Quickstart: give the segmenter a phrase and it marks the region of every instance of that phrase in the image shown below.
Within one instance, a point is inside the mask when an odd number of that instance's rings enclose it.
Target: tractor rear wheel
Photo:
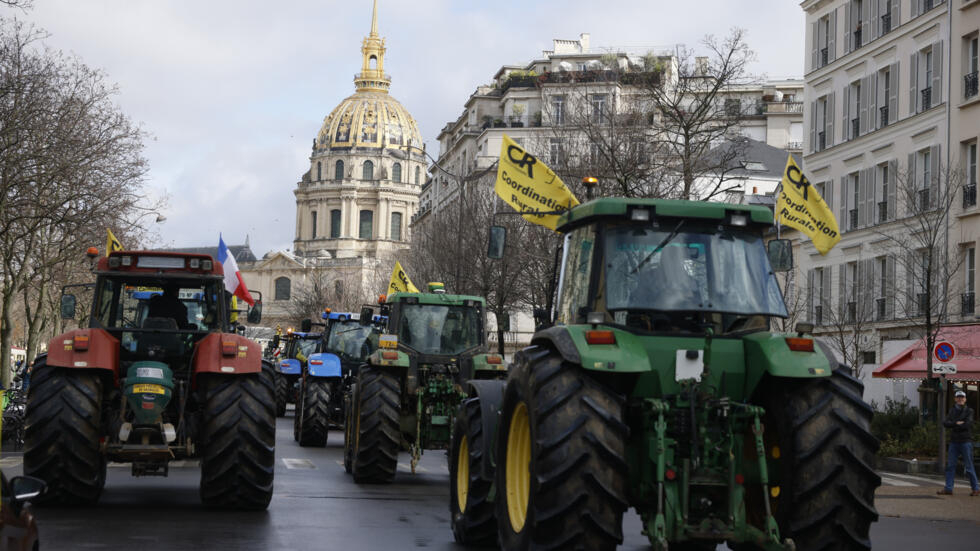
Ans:
[[[484,428],[479,397],[473,397],[464,401],[456,417],[449,457],[450,487],[450,511],[454,536],[458,543],[468,545],[492,544],[496,540],[497,526],[493,501],[489,500],[492,486],[492,478],[483,478],[483,462],[490,460],[490,451],[483,449],[483,432]]]
[[[103,381],[98,374],[88,371],[46,366],[43,360],[34,365],[26,410],[25,451],[23,460],[24,474],[46,480],[48,490],[42,501],[68,505],[83,505],[97,502],[104,487],[106,475],[106,460],[100,449],[100,440],[104,435],[102,427],[102,401]]]
[[[767,434],[767,454],[778,478],[773,483],[773,513],[780,528],[780,537],[793,539],[799,551],[826,549],[847,550],[871,549],[870,526],[878,517],[874,504],[874,492],[882,481],[872,468],[879,443],[869,430],[874,410],[862,399],[863,383],[850,375],[847,367],[840,365],[830,377],[802,382],[772,379],[764,388],[759,400],[767,410],[766,434],[774,427],[774,434]]]
[[[288,386],[288,382],[284,374],[275,371],[275,404],[276,408],[275,412],[277,417],[285,416],[289,390]]]
[[[373,366],[365,366],[360,370],[358,386],[358,399],[355,405],[354,418],[352,472],[355,482],[390,483],[396,474],[400,439],[399,407],[400,403],[400,382],[393,374]]]
[[[301,396],[296,408],[297,443],[301,446],[325,447],[328,439],[328,419],[329,411],[328,407],[333,390],[333,385],[329,381],[311,377],[302,383],[300,392]]]
[[[257,374],[239,375],[211,375],[204,381],[205,395],[202,447],[200,495],[205,505],[226,508],[257,510],[266,509],[272,497],[275,460],[275,435],[276,421],[274,399],[274,372],[263,363],[263,371]]]
[[[625,399],[592,378],[580,367],[567,362],[549,350],[537,349],[519,353],[505,391],[496,450],[496,510],[499,544],[503,549],[558,548],[567,549],[612,550],[622,541],[622,516],[627,507],[627,465],[625,453],[628,428],[624,421]]]
[[[353,405],[357,399],[357,385],[353,383],[343,397],[344,419],[344,464],[345,470],[348,474],[352,473],[353,451],[353,445],[354,441],[353,434],[353,429],[354,425],[353,418]]]

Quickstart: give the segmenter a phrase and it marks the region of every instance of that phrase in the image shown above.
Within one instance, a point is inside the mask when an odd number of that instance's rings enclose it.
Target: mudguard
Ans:
[[[203,373],[213,373],[234,375],[260,373],[262,368],[262,358],[261,347],[256,343],[240,335],[232,333],[211,333],[196,344],[191,362],[193,378],[196,385],[196,377]]]
[[[367,360],[369,364],[378,366],[401,367],[410,367],[411,363],[410,359],[407,353],[399,350],[382,349],[378,349],[369,356]]]
[[[481,422],[482,426],[481,437],[484,450],[495,450],[494,446],[499,418],[499,412],[502,406],[504,390],[507,382],[503,380],[472,380],[468,384],[468,397],[478,397],[481,410]],[[488,461],[482,461],[482,474],[485,479],[493,480],[494,476],[496,454],[485,452],[483,457],[489,457]]]
[[[625,331],[604,326],[600,328],[614,331],[616,338],[616,345],[607,344],[591,345],[586,342],[585,333],[594,327],[587,325],[575,325],[571,326],[555,326],[535,333],[530,344],[554,349],[565,361],[579,365],[588,370],[623,373],[638,373],[651,371],[650,359],[644,347],[644,338]]]
[[[291,375],[300,375],[302,372],[302,367],[301,362],[297,359],[284,359],[279,362],[279,371],[284,374]]]
[[[342,377],[342,372],[341,362],[338,356],[328,353],[315,353],[310,355],[308,362],[307,375],[311,377]]]
[[[113,374],[114,381],[118,384],[119,354],[119,340],[103,329],[96,329],[78,329],[65,333],[54,338],[49,342],[48,348],[47,365],[66,368],[97,369],[105,370]]]
[[[485,374],[491,374],[506,377],[507,367],[502,358],[499,354],[477,354],[472,357],[472,363],[475,378],[477,372],[482,372]]]
[[[786,337],[796,337],[796,334],[756,333],[744,337],[746,364],[760,369],[747,370],[745,394],[750,395],[765,373],[773,377],[792,378],[819,378],[830,377],[837,361],[828,359],[823,343],[814,339],[816,345],[813,352],[798,352],[790,350],[786,341]]]

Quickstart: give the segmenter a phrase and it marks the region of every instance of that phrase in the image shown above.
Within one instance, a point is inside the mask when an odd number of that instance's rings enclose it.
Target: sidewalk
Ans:
[[[971,497],[969,483],[963,476],[957,476],[953,490],[954,495],[948,496],[935,494],[945,485],[943,476],[922,474],[912,475],[878,471],[883,480],[875,495],[875,505],[880,516],[895,517],[906,517],[936,520],[967,520],[980,525],[980,496]]]

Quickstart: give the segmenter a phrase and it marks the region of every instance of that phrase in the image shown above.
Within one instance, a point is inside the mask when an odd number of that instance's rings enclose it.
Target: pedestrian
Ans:
[[[944,427],[952,429],[948,446],[945,487],[936,494],[945,495],[951,495],[954,483],[955,471],[958,457],[962,456],[964,463],[964,471],[968,475],[971,485],[971,496],[980,496],[980,487],[974,468],[972,452],[972,436],[971,431],[974,413],[972,409],[966,405],[966,393],[962,390],[956,390],[954,397],[955,403],[944,420]]]

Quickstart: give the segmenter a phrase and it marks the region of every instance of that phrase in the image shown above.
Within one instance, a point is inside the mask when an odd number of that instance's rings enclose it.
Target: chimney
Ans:
[[[590,49],[590,33],[581,33],[579,43],[580,43],[581,53],[588,53]]]

